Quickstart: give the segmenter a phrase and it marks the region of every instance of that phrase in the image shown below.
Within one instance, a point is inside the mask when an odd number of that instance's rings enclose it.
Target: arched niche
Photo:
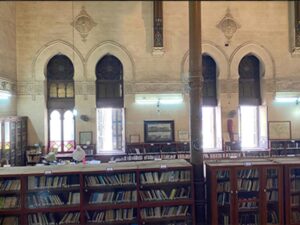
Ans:
[[[202,45],[202,54],[206,54],[212,57],[216,63],[217,67],[217,75],[218,79],[227,79],[229,74],[228,59],[226,55],[216,44],[212,42],[204,41]],[[188,79],[189,71],[189,51],[187,51],[183,57],[181,65],[181,79],[185,81],[189,80]]]
[[[90,80],[96,80],[95,70],[96,66],[96,65],[101,58],[106,55],[109,54],[114,56],[120,60],[123,66],[123,77],[124,81],[134,81],[135,77],[135,69],[134,62],[128,51],[122,46],[117,43],[110,41],[106,41],[99,44],[89,51],[86,58],[87,62],[86,64],[87,72],[87,79]]]
[[[247,42],[237,48],[232,54],[229,61],[230,63],[230,78],[233,79],[238,79],[239,77],[239,71],[238,73],[239,64],[242,58],[247,55],[253,55],[259,59],[261,67],[260,70],[260,74],[261,78],[266,79],[271,79],[275,78],[275,66],[274,59],[266,48],[259,44],[251,42]]]
[[[77,81],[84,81],[85,79],[84,59],[78,50],[72,46],[73,45],[65,41],[57,40],[44,45],[37,53],[35,59],[33,62],[33,80],[40,81],[41,81],[45,80],[46,72],[46,68],[49,61],[52,57],[58,54],[62,54],[67,56],[72,62],[74,67],[74,80]]]

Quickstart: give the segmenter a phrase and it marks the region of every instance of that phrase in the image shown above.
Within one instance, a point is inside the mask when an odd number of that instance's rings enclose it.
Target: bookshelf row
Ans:
[[[231,160],[229,159],[219,160],[206,161],[208,199],[208,216],[210,224],[227,225],[284,225],[300,225],[300,158],[295,157],[291,158],[274,157],[276,158],[254,159],[239,159]]]
[[[163,161],[143,162],[105,163],[98,165],[78,165],[56,166],[22,167],[3,168],[0,172],[0,224],[45,225],[70,224],[147,224],[159,222],[161,224],[194,224],[194,196],[192,166],[184,160],[161,160]]]

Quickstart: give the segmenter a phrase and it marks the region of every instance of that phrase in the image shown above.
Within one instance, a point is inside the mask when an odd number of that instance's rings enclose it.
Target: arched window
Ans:
[[[72,112],[74,108],[75,103],[74,98],[74,69],[73,65],[71,61],[67,56],[63,55],[56,55],[50,59],[47,65],[47,103],[49,118],[49,148],[57,148],[59,152],[71,151],[74,147],[75,143],[75,135],[74,129],[75,129],[73,113]]]
[[[98,108],[105,107],[123,107],[123,68],[122,64],[119,59],[112,55],[107,55],[100,59],[96,66],[96,103]]]
[[[260,64],[259,59],[252,55],[248,55],[244,57],[243,57],[239,65],[239,101],[240,105],[256,105],[256,106],[261,104],[260,80]]]
[[[216,63],[212,57],[206,54],[202,55],[202,63],[203,85],[203,92],[202,97],[203,101],[202,114],[202,126],[203,148],[205,152],[213,151],[221,148],[222,143],[221,138],[221,129],[220,110],[217,106],[217,72]]]
[[[96,66],[96,95],[97,117],[97,153],[110,152],[110,153],[123,151],[125,148],[124,115],[124,111],[123,86],[123,68],[122,64],[119,59],[112,55],[107,54],[101,59],[99,61]]]
[[[203,105],[208,106],[216,106],[217,104],[217,87],[216,82],[217,74],[216,64],[214,60],[211,56],[207,55],[203,55],[202,58],[202,63],[203,83]]]
[[[261,147],[265,148],[267,142],[266,141],[266,109],[264,106],[261,106],[261,89],[260,84],[261,76],[260,70],[261,66],[258,58],[250,54],[243,57],[239,65],[239,102],[240,106],[239,115],[240,135],[241,145],[244,150]]]

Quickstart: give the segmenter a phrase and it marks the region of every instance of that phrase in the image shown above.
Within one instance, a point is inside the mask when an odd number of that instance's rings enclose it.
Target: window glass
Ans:
[[[216,144],[215,146],[216,141],[216,137],[215,120],[215,107],[202,107],[202,128],[203,144],[203,148],[204,150],[216,148]]]
[[[109,152],[120,151],[124,150],[124,144],[125,146],[124,139],[125,141],[124,134],[124,108],[98,108],[97,111],[97,146],[98,152]]]
[[[241,144],[242,148],[253,148],[258,146],[258,108],[255,106],[241,106],[240,109],[240,116],[241,136]]]
[[[51,113],[50,118],[50,148],[57,148],[59,152],[60,150],[61,152],[61,120],[60,113],[57,111],[55,110]]]
[[[4,149],[10,149],[10,122],[8,121],[7,120],[4,124],[4,129],[5,133],[4,137],[5,135],[4,139],[5,143]]]
[[[64,113],[64,119],[63,123],[64,135],[63,134],[64,142],[64,151],[68,151],[73,150],[74,146],[74,119],[73,114],[71,110],[69,110]]]

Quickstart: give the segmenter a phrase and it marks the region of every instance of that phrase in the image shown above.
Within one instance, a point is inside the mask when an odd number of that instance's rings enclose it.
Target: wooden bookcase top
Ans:
[[[154,161],[138,162],[140,161],[134,162],[124,162],[112,163],[90,164],[82,165],[84,164],[68,165],[55,165],[45,166],[23,167],[6,167],[0,168],[0,176],[7,175],[18,175],[41,174],[72,173],[91,172],[95,171],[99,172],[125,170],[135,170],[144,169],[173,168],[178,168],[191,167],[190,163],[183,159],[178,159],[176,160],[162,160]]]

